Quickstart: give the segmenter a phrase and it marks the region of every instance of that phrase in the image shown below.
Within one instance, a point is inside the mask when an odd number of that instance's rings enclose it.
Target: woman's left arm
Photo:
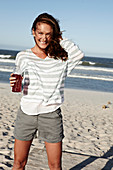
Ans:
[[[76,65],[78,65],[80,60],[84,57],[84,53],[82,52],[76,44],[69,40],[65,38],[64,39],[60,41],[60,44],[65,50],[68,54],[67,67],[67,75],[74,69]]]

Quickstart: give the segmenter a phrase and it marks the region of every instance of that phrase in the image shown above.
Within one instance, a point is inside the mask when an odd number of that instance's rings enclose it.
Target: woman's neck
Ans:
[[[35,45],[32,49],[31,47],[32,52],[37,56],[43,59],[45,59],[47,57],[47,53],[46,55],[45,50],[40,49],[36,46]]]

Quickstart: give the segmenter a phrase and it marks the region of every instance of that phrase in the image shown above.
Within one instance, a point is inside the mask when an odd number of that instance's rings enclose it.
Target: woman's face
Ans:
[[[41,23],[37,23],[35,32],[33,29],[33,35],[35,38],[36,45],[41,49],[44,49],[42,50],[46,49],[46,48],[49,44],[51,40],[53,34],[53,30],[51,26],[49,24],[43,23],[39,22]]]

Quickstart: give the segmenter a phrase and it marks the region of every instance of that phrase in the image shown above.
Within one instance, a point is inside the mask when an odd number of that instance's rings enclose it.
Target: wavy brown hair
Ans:
[[[68,59],[68,55],[66,51],[61,47],[60,43],[60,39],[62,39],[62,35],[61,37],[62,34],[60,30],[59,21],[56,19],[51,15],[47,13],[42,13],[44,14],[40,14],[34,21],[32,26],[32,30],[36,31],[36,27],[37,23],[41,22],[44,23],[48,24],[52,27],[53,31],[52,39],[51,40],[48,47],[47,47],[45,51],[47,55],[48,53],[50,57],[56,59],[60,59],[64,61],[66,61]]]

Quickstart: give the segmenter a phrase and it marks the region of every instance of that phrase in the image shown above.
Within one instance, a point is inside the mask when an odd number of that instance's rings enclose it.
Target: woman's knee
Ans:
[[[14,166],[13,170],[19,169],[20,167],[20,170],[24,170],[25,165],[26,165],[29,152],[29,151],[31,144],[32,141],[23,141],[16,139],[15,138],[14,153],[14,163],[13,168]]]
[[[55,162],[57,161],[53,162],[55,161],[50,162],[50,160],[48,163],[50,170],[54,170],[53,169],[57,170],[61,170],[61,162]]]
[[[45,142],[46,148],[48,159],[48,163],[50,170],[61,170],[61,166],[62,154],[62,142],[55,143],[51,143]]]
[[[18,170],[16,169],[24,170],[25,166],[27,162],[27,160],[22,160],[24,161],[20,160],[14,160],[13,169],[11,170]]]

